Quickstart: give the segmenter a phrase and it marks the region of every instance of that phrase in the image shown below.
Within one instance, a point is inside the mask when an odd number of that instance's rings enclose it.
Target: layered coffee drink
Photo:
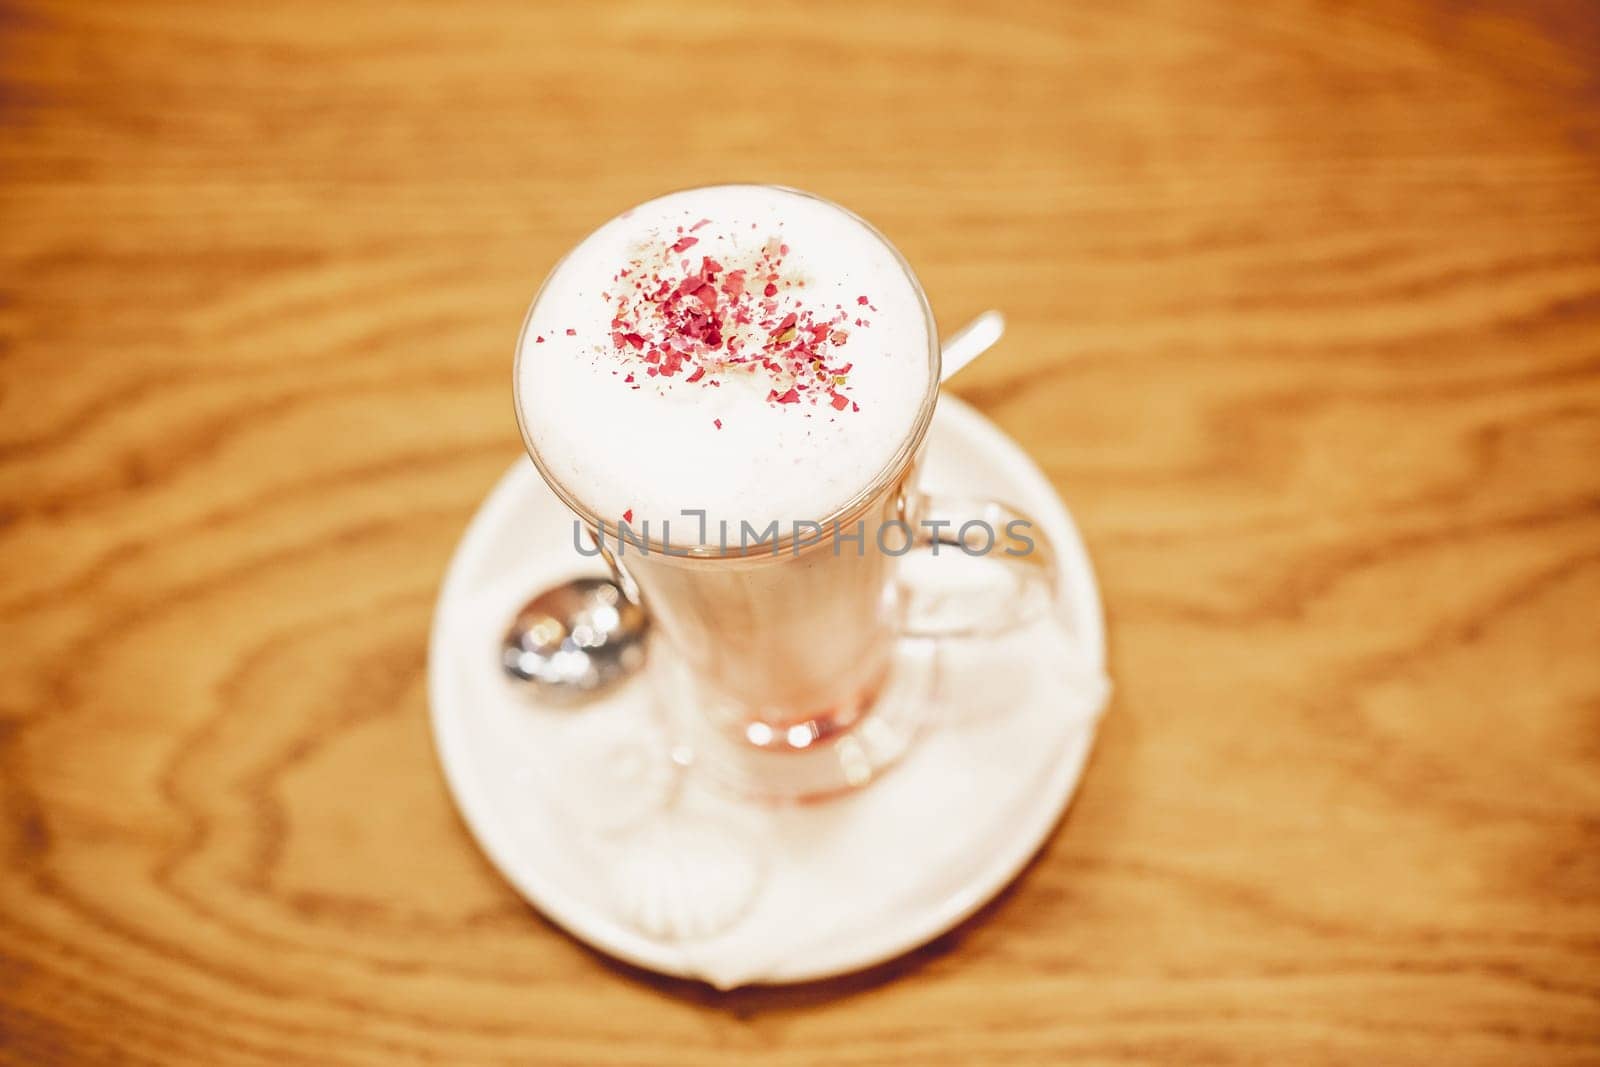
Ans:
[[[515,383],[518,414],[530,453],[550,485],[604,543],[619,569],[635,582],[664,635],[734,730],[754,744],[805,747],[849,727],[871,703],[887,669],[895,636],[893,561],[910,539],[899,513],[938,388],[938,349],[928,304],[910,269],[882,236],[850,212],[806,194],[767,186],[730,185],[683,191],[648,202],[602,225],[556,266],[530,311],[520,339]]]

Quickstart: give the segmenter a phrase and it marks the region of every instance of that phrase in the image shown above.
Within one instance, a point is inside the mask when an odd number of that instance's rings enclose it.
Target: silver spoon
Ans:
[[[640,605],[628,599],[611,579],[588,576],[559,584],[535,596],[516,614],[502,641],[502,666],[511,677],[534,685],[544,697],[557,701],[575,702],[603,691],[632,674],[644,662],[649,616]]]
[[[520,609],[502,639],[502,664],[507,674],[538,689],[542,697],[556,703],[577,703],[604,691],[630,676],[644,663],[649,614],[608,578],[588,577],[569,581],[540,593]],[[998,341],[1005,328],[1003,316],[992,309],[948,337],[942,347],[943,380],[947,380]]]

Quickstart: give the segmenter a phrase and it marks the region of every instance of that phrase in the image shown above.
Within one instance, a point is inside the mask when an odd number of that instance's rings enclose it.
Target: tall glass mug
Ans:
[[[1026,515],[997,501],[933,496],[918,489],[919,463],[939,392],[940,354],[931,308],[911,268],[882,235],[842,207],[802,193],[855,221],[882,243],[915,291],[927,323],[927,384],[911,428],[884,467],[831,515],[798,516],[775,531],[732,528],[686,548],[592,512],[541,456],[519,388],[515,389],[518,422],[530,457],[543,478],[587,530],[626,595],[643,605],[655,624],[648,677],[675,742],[673,756],[741,794],[769,799],[814,798],[865,785],[903,755],[936,704],[938,641],[976,637],[1032,622],[1055,603],[1055,557],[1044,531]],[[540,289],[517,346],[517,382],[531,345],[528,327],[546,290]],[[687,506],[672,526],[704,529],[706,521]]]

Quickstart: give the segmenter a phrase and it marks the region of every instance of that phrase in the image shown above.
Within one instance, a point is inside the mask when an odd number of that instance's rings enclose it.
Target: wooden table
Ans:
[[[393,6],[24,3],[0,9],[0,845],[0,1061],[87,1064],[699,1063],[1565,1063],[1600,1062],[1600,16],[1594,4],[890,3]],[[520,450],[509,402],[510,349],[528,298],[552,261],[600,219],[657,191],[729,177],[788,182],[839,199],[881,224],[918,267],[946,329],[993,305],[1011,316],[1007,341],[953,386],[1031,450],[1074,508],[1103,577],[1118,693],[1074,809],[1018,884],[961,929],[878,971],[803,988],[719,994],[612,964],[558,932],[503,884],[466,836],[434,763],[425,702],[425,640],[438,579],[474,505]]]

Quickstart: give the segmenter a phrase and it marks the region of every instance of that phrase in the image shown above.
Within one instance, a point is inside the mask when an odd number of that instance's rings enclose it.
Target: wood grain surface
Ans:
[[[749,1063],[1600,1063],[1600,8],[1592,3],[978,3],[200,4],[3,1],[0,45],[0,1061],[35,1064]],[[493,873],[454,814],[429,743],[424,646],[437,582],[474,505],[520,450],[508,393],[512,343],[527,301],[551,262],[600,219],[659,190],[726,178],[783,181],[836,198],[882,225],[920,271],[945,329],[992,305],[1011,316],[1006,342],[952,386],[1031,450],[1074,508],[1103,577],[1117,695],[1075,807],[1020,882],[960,930],[878,971],[802,988],[718,994],[609,963],[548,925]]]

